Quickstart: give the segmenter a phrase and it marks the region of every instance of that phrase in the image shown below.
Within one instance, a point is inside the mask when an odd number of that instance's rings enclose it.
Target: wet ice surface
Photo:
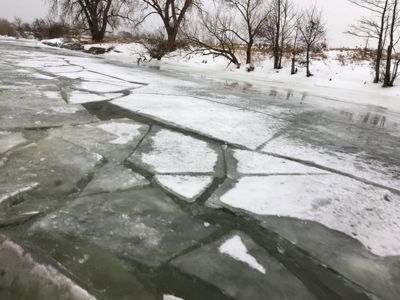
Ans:
[[[33,225],[32,230],[43,230],[49,234],[59,233],[92,242],[126,259],[132,259],[140,263],[155,267],[166,261],[195,244],[197,240],[207,237],[214,229],[205,227],[185,213],[169,198],[153,188],[145,188],[140,191],[136,190],[125,192],[109,194],[104,194],[80,198]]]
[[[101,299],[130,299],[133,294],[139,299],[299,299],[382,299],[397,300],[400,293],[400,231],[399,224],[400,116],[374,107],[360,107],[282,90],[259,91],[249,85],[232,82],[214,83],[179,75],[118,64],[72,52],[35,49],[21,41],[22,46],[0,43],[0,197],[0,230],[27,251],[45,258],[37,264],[54,267],[69,282],[62,291],[47,284],[47,279],[39,277],[32,281],[38,293],[50,291],[63,296],[70,286]],[[13,293],[13,288],[0,289],[0,293]],[[20,276],[24,289],[29,280]]]
[[[207,281],[223,290],[225,294],[235,299],[260,299],[261,295],[267,299],[301,299],[308,300],[315,299],[295,276],[292,275],[277,261],[245,234],[240,232],[233,232],[226,236],[215,242],[204,246],[176,259],[172,262],[176,267],[188,273]],[[228,250],[227,243],[232,243],[232,238],[234,242],[240,240],[238,244],[228,246],[234,246]],[[229,268],[229,274],[223,271]],[[265,268],[268,272],[264,273],[262,268]],[[242,250],[248,251],[243,255]],[[235,256],[239,251],[240,257]],[[257,285],[257,289],[254,289],[254,285]]]
[[[68,278],[59,272],[53,266],[41,264],[34,260],[29,253],[26,253],[22,247],[9,240],[3,240],[0,246],[0,268],[2,272],[0,279],[0,298],[5,299],[30,299],[34,300],[47,299],[74,300],[95,300],[96,298],[91,295]]]
[[[384,190],[366,185],[351,179],[335,175],[292,176],[288,177],[280,176],[265,177],[242,177],[233,188],[220,197],[220,201],[229,206],[245,210],[258,215],[273,215],[296,218],[318,222],[328,227],[345,233],[359,240],[374,253],[381,256],[394,255],[400,255],[400,211],[398,206],[399,196]]]

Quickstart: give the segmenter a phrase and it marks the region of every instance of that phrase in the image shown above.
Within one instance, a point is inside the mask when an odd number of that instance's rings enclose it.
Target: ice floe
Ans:
[[[306,176],[297,176],[244,177],[238,180],[232,189],[223,194],[220,199],[224,204],[234,208],[244,210],[257,215],[272,215],[296,218],[318,222],[329,228],[342,232],[358,240],[374,253],[381,256],[400,255],[400,208],[397,204],[400,200],[399,196],[383,189],[374,187],[349,178],[337,175],[318,175]]]

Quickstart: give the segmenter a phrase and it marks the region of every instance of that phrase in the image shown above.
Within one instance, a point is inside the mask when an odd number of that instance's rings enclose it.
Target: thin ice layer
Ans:
[[[148,115],[168,123],[173,123],[180,127],[189,129],[230,143],[237,144],[253,149],[255,149],[273,136],[284,124],[284,122],[267,115],[223,104],[217,103],[188,96],[182,96],[134,94],[112,102],[123,108],[142,114]]]
[[[337,175],[324,175],[306,176],[297,176],[244,177],[239,180],[237,184],[220,198],[223,203],[231,207],[245,210],[258,215],[273,215],[298,218],[318,222],[332,229],[340,231],[360,241],[374,253],[383,256],[400,254],[400,209],[398,205],[400,197],[385,190],[364,184],[358,181]]]

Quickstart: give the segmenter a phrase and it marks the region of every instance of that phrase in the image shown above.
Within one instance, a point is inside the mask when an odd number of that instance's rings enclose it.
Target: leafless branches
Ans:
[[[309,67],[310,65],[310,51],[321,43],[325,41],[326,33],[325,26],[322,20],[322,12],[318,10],[316,6],[311,8],[304,11],[302,15],[299,19],[298,27],[300,34],[301,41],[304,43],[306,50],[306,59],[307,77],[313,76]]]
[[[183,35],[186,40],[194,47],[191,53],[200,53],[204,55],[221,56],[227,59],[230,65],[232,63],[238,67],[240,66],[240,62],[236,54],[236,49],[238,45],[238,38],[234,32],[235,24],[235,20],[231,15],[224,13],[220,7],[214,10],[214,12],[199,11],[199,24],[193,24],[186,26]]]
[[[130,0],[47,0],[50,4],[53,12],[59,13],[64,16],[69,16],[73,20],[79,23],[84,30],[90,31],[93,41],[97,42],[102,41],[108,27],[115,28],[119,23],[121,19],[129,19]]]
[[[169,51],[174,51],[176,48],[176,40],[182,25],[185,20],[186,15],[190,9],[194,6],[199,5],[195,0],[142,0],[141,17],[136,23],[137,26],[143,23],[149,16],[154,15],[158,15],[161,19],[167,35],[168,47]]]

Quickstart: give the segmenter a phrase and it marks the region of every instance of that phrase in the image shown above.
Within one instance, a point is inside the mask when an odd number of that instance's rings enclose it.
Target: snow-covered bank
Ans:
[[[392,88],[382,88],[380,84],[373,84],[371,62],[366,60],[353,60],[354,51],[344,50],[330,50],[325,53],[326,59],[313,60],[311,70],[314,76],[309,78],[305,77],[305,70],[299,65],[297,75],[290,75],[290,63],[289,59],[284,60],[283,69],[277,71],[272,68],[272,59],[268,56],[256,53],[255,71],[248,73],[245,66],[238,70],[233,66],[227,66],[228,62],[224,58],[191,54],[182,50],[178,50],[159,61],[153,60],[147,64],[151,66],[156,66],[166,70],[176,71],[205,79],[243,82],[251,85],[256,89],[268,91],[272,89],[285,89],[303,93],[309,95],[323,97],[328,99],[367,105],[379,106],[400,113],[400,84]],[[142,45],[136,43],[126,44],[108,44],[85,45],[85,51],[91,47],[102,47],[110,51],[104,54],[107,59],[136,64],[144,59],[145,51]]]

